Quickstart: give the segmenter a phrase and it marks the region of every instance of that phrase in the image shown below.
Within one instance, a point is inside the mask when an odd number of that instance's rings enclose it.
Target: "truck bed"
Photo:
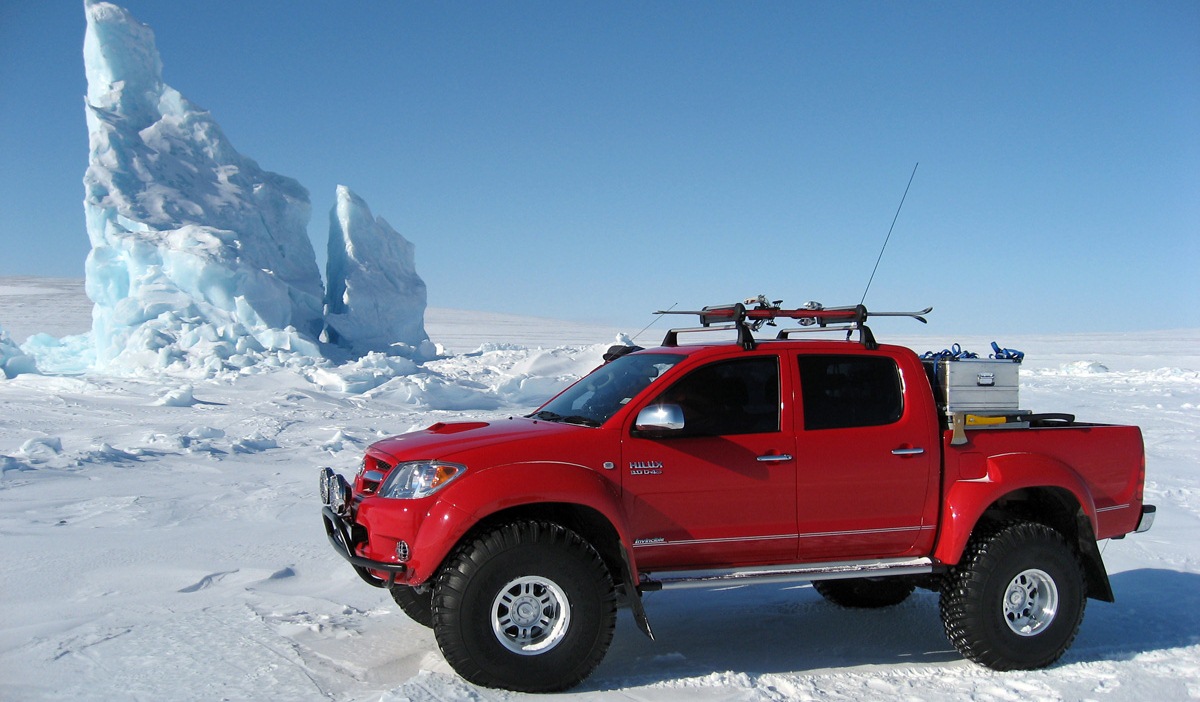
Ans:
[[[943,432],[944,470],[943,494],[947,494],[959,482],[1003,483],[1007,490],[1019,489],[1022,484],[1037,485],[1040,477],[1052,472],[1074,476],[1083,509],[1093,520],[1098,540],[1120,536],[1134,530],[1141,516],[1144,463],[1143,442],[1139,427],[1072,422],[1061,426],[1019,428],[971,429],[966,432],[966,444],[952,445],[952,431]]]

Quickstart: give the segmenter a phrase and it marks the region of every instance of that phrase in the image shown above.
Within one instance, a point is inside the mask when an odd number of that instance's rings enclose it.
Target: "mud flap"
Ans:
[[[624,544],[620,543],[620,555],[624,566],[622,575],[624,588],[630,603],[633,616],[639,628],[651,641],[655,640],[643,605],[641,592],[634,580],[633,575],[634,571],[629,554]]]
[[[1115,597],[1090,521],[1084,512],[1079,509],[1077,516],[1078,548],[1083,561],[1085,582],[1087,587],[1087,597],[1110,603],[1115,601]]]

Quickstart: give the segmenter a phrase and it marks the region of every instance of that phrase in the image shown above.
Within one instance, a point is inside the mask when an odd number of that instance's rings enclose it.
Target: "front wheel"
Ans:
[[[961,563],[950,572],[939,603],[947,637],[965,657],[995,670],[1026,670],[1046,667],[1058,660],[1071,645],[1080,627],[1086,604],[1086,588],[1081,564],[1075,552],[1060,533],[1044,525],[1027,522],[1012,522],[994,527],[972,540]]]
[[[465,679],[476,684],[525,692],[549,692],[570,688],[585,679],[605,655],[614,633],[616,612],[614,585],[607,567],[595,549],[574,532],[556,524],[530,521],[507,524],[486,532],[458,549],[437,579],[433,600],[433,627],[436,640],[448,663]]]
[[[427,627],[432,627],[432,588],[426,586],[419,590],[413,587],[402,585],[393,585],[389,590],[394,601],[401,607],[402,611],[418,624]]]

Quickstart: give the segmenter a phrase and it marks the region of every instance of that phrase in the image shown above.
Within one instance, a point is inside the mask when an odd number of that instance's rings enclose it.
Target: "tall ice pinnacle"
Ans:
[[[426,285],[415,270],[414,246],[395,230],[381,217],[373,217],[367,203],[347,187],[338,185],[336,205],[331,209],[327,267],[326,340],[358,355],[373,351],[405,355],[431,356],[431,347],[424,326],[424,315],[427,299]]]
[[[87,23],[84,45],[90,159],[84,180],[86,224],[92,248],[86,263],[86,291],[94,303],[93,330],[98,365],[124,361],[133,366],[183,364],[217,367],[233,356],[285,349],[316,356],[322,325],[323,286],[306,228],[310,215],[308,191],[295,180],[264,170],[235,150],[212,117],[162,81],[162,65],[152,30],[118,6],[98,0],[84,0]]]

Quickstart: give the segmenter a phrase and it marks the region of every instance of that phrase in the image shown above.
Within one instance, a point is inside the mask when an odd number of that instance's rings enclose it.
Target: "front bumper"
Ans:
[[[354,538],[354,524],[349,517],[339,513],[330,503],[331,499],[330,481],[340,481],[344,486],[345,480],[325,467],[322,471],[322,488],[321,493],[324,504],[322,508],[322,517],[327,537],[336,552],[349,562],[359,576],[367,583],[377,587],[390,588],[399,576],[403,575],[407,569],[403,564],[373,560],[357,555],[355,547],[359,541]],[[344,499],[339,501],[341,505],[341,511],[349,511],[348,502]],[[374,573],[388,573],[386,578],[379,577]],[[349,489],[346,485],[342,494],[349,495]]]
[[[324,505],[322,511],[322,516],[327,536],[335,551],[349,562],[359,576],[367,583],[380,588],[390,588],[395,582],[397,578],[406,572],[406,566],[402,564],[382,562],[358,556],[354,553],[351,524],[343,517],[335,513],[329,505]],[[376,577],[371,571],[389,573],[387,578]]]

